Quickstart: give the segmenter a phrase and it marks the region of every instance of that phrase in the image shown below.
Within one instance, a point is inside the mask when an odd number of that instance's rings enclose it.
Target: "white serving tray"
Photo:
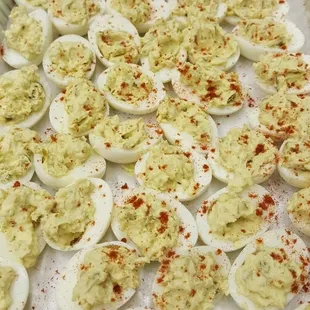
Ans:
[[[30,310],[57,310],[54,294],[59,275],[69,259],[73,256],[75,252],[60,252],[52,249],[46,246],[38,261],[36,267],[28,270],[30,281],[30,295],[25,309]],[[285,226],[292,230],[285,208],[287,199],[297,190],[287,184],[275,173],[270,180],[262,184],[265,188],[271,192],[277,203],[277,208],[278,220],[274,223],[272,228],[276,228]],[[143,280],[140,287],[132,299],[124,306],[119,309],[124,310],[131,307],[143,307],[152,308],[152,298],[151,287],[153,280],[154,274],[158,266],[158,263],[152,263],[145,268]],[[307,20],[306,7],[310,8],[310,0],[289,0],[290,10],[287,18],[294,22],[303,32],[306,38],[306,43],[303,49],[303,53],[310,54],[310,28]],[[113,192],[115,202],[122,193],[121,186],[126,182],[130,188],[138,186],[134,176],[130,175],[119,165],[108,162],[106,174],[103,179],[108,182]],[[239,73],[243,86],[247,88],[250,95],[255,102],[264,97],[264,93],[259,90],[254,81],[254,76],[252,66],[252,62],[241,57],[237,65],[233,70]],[[245,106],[242,110],[231,116],[213,117],[217,123],[220,137],[225,135],[230,128],[236,127],[240,127],[247,122],[247,113],[251,113],[251,107]],[[206,193],[192,202],[185,204],[193,214],[200,205],[202,201],[224,186],[224,184],[213,178],[211,185]],[[44,118],[33,128],[43,137],[50,134],[52,130],[47,113]],[[216,305],[215,310],[235,310],[240,309],[230,297],[223,299],[220,303]],[[285,308],[288,310],[293,310],[298,304],[300,300],[310,299],[310,296],[304,295],[299,295]],[[101,242],[116,240],[110,228]],[[12,69],[0,59],[0,74]],[[93,80],[105,69],[97,60],[97,67],[94,75]],[[51,84],[52,92],[54,97],[61,91]],[[295,232],[301,236],[310,248],[310,238],[305,237],[301,233]],[[6,3],[12,3],[12,0],[0,0],[0,8]],[[229,254],[232,262],[240,251]],[[2,13],[0,11],[0,33],[3,19]],[[42,185],[35,175],[32,180]],[[43,185],[43,187],[53,194],[52,190]],[[202,245],[202,241],[198,241],[198,245]],[[123,118],[129,115],[121,114]],[[154,117],[154,114],[146,117]]]

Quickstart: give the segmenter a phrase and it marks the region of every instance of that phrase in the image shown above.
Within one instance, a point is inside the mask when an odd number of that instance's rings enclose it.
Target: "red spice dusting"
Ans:
[[[121,294],[122,290],[122,288],[117,284],[113,286],[113,292],[117,294]]]
[[[207,213],[207,207],[208,206],[204,205],[202,207],[202,213],[205,214]]]
[[[261,208],[263,210],[267,210],[270,205],[275,205],[275,203],[273,199],[270,195],[265,195],[264,194],[263,201],[259,203],[259,208]]]
[[[233,90],[234,90],[238,93],[240,93],[241,92],[240,87],[239,85],[234,84],[230,84],[230,89]]]
[[[248,196],[250,198],[256,198],[259,196],[257,194],[253,193],[249,193]]]
[[[243,233],[246,233],[246,230],[245,229],[241,229],[242,234]]]
[[[141,206],[144,202],[142,198],[138,198],[137,200],[133,202],[133,206],[136,210],[137,209],[140,207],[141,207]]]
[[[179,227],[179,231],[177,232],[182,233],[184,232],[184,227],[180,226]]]
[[[206,173],[209,169],[209,166],[206,164],[205,165],[204,163],[203,168]]]
[[[192,289],[191,293],[190,294],[191,297],[195,296],[196,292],[196,290]]]
[[[121,241],[125,243],[127,243],[127,239],[126,238],[122,238]]]
[[[198,190],[200,186],[199,182],[198,184],[197,182],[194,186],[194,190]]]
[[[174,257],[176,253],[176,252],[171,250],[169,251],[168,251],[166,256],[169,258]]]
[[[122,188],[124,190],[129,188],[126,182],[125,184],[121,186],[121,190]]]
[[[0,45],[0,55],[3,56],[4,56],[5,52],[4,51],[4,46],[2,45]]]
[[[298,285],[296,281],[295,280],[291,287],[291,292],[295,294],[297,294],[299,289]]]
[[[255,100],[253,98],[249,97],[248,100],[248,106],[251,108],[255,106]]]
[[[21,185],[19,181],[15,181],[14,185],[13,183],[13,188],[16,188],[21,186]]]
[[[163,278],[165,277],[161,276],[163,277],[157,278],[157,283],[162,283],[163,282]]]
[[[161,224],[166,225],[167,225],[168,221],[168,213],[166,212],[162,212],[164,211],[160,212],[160,217],[159,217]]]
[[[263,215],[263,211],[259,209],[256,209],[256,215],[258,216],[262,216]]]
[[[53,142],[57,142],[57,138],[56,135],[51,135],[51,137],[50,135],[51,139]]]
[[[256,239],[256,243],[260,244],[264,242],[263,241],[261,238],[257,238],[259,239]]]
[[[192,234],[188,232],[185,236],[185,239],[189,239],[191,235]]]
[[[112,260],[116,259],[118,256],[118,252],[114,250],[111,250],[108,254],[109,258]]]
[[[291,273],[294,279],[298,278],[297,277],[297,275],[296,271],[292,270],[290,270]]]
[[[217,254],[215,255],[219,255],[223,252],[221,251],[223,250],[217,249],[215,253]]]
[[[206,269],[206,264],[201,264],[200,267],[201,271],[202,270]]]
[[[273,258],[273,259],[279,261],[277,262],[282,263],[283,261],[283,257],[280,255],[273,252],[269,255]]]
[[[265,144],[259,144],[256,146],[255,153],[257,155],[261,153],[264,153],[266,151],[264,145]]]

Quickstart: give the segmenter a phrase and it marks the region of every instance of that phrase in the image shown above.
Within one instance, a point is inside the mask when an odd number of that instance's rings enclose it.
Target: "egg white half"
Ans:
[[[142,34],[147,32],[150,28],[158,19],[162,18],[167,19],[170,13],[168,5],[165,0],[148,0],[149,3],[151,8],[150,17],[150,18],[147,22],[133,25],[137,28],[138,32]],[[111,2],[110,0],[106,0],[106,10],[108,14],[118,15],[122,15],[121,14],[111,7]],[[128,0],[123,0],[126,1]]]
[[[76,303],[72,301],[73,291],[78,279],[78,274],[80,267],[83,263],[86,253],[87,253],[95,249],[113,245],[118,246],[124,247],[132,250],[133,248],[125,243],[117,241],[107,242],[103,243],[90,247],[84,249],[75,254],[70,260],[62,273],[59,278],[56,287],[56,301],[57,305],[60,310],[83,310],[83,308]],[[102,310],[103,308],[106,310],[115,310],[119,308],[127,302],[135,293],[136,289],[129,289],[124,292],[124,296],[122,301],[116,302],[103,305],[93,308],[93,310]],[[142,275],[142,269],[140,272],[140,278]]]
[[[154,72],[155,76],[163,83],[167,83],[171,81],[177,73],[178,72],[176,67],[172,68],[165,67],[156,72]],[[178,63],[183,63],[186,61],[187,57],[187,52],[184,48],[180,48],[178,60]],[[141,64],[144,69],[149,71],[151,70],[150,65],[148,58],[149,57],[142,57],[140,61],[141,61]]]
[[[150,71],[139,66],[134,64],[129,64],[134,68],[140,68],[141,72],[147,75],[153,80],[154,84],[154,89],[155,91],[151,91],[147,99],[140,101],[138,105],[131,104],[119,99],[114,96],[110,92],[104,91],[104,87],[107,82],[108,75],[116,66],[111,67],[102,72],[98,77],[96,81],[96,85],[98,89],[105,93],[107,100],[112,107],[117,110],[127,113],[137,115],[141,115],[150,113],[156,111],[160,103],[166,95],[165,91],[164,86],[158,77]]]
[[[28,1],[24,0],[14,0],[15,3],[19,6],[24,6],[28,12],[31,12],[39,8],[41,8],[36,6],[31,5]]]
[[[187,150],[183,149],[190,154],[189,159],[192,161],[194,169],[194,181],[200,185],[198,189],[193,196],[189,194],[183,190],[181,191],[176,191],[172,193],[179,201],[184,202],[192,200],[196,198],[205,192],[210,184],[212,179],[212,172],[209,163],[203,155],[191,150]],[[138,183],[142,186],[144,186],[144,181],[141,177],[145,171],[146,165],[147,160],[150,155],[148,151],[147,153],[143,154],[140,158],[136,163],[135,168],[135,173]],[[205,165],[209,168],[207,170],[203,168]]]
[[[48,82],[47,82],[45,77],[43,77],[40,73],[40,78],[39,82],[42,86],[45,94],[45,101],[40,111],[34,112],[29,115],[26,119],[15,125],[17,126],[29,128],[33,127],[33,126],[39,122],[44,115],[48,108],[51,102],[51,97],[52,97],[50,88]],[[12,80],[16,79],[19,72],[19,70],[13,70],[5,73],[1,76]],[[0,125],[0,130],[4,131],[9,129],[11,126]]]
[[[262,217],[263,219],[257,233],[247,238],[243,238],[237,242],[233,242],[228,240],[218,238],[217,235],[212,233],[208,220],[207,213],[205,214],[203,211],[203,205],[197,210],[196,220],[198,227],[199,235],[202,241],[206,244],[222,250],[226,252],[229,252],[237,250],[243,247],[262,234],[267,231],[271,224],[272,218],[266,220],[265,217],[268,218],[268,215],[271,211],[271,207],[266,210],[262,210],[263,214]],[[263,201],[265,195],[271,195],[266,189],[259,185],[254,185],[248,188],[247,188],[241,193],[241,197],[246,201],[257,207],[260,202]],[[225,187],[214,194],[207,199],[209,206],[214,202],[222,195],[229,192],[228,187]],[[256,194],[258,197],[250,197],[250,194]]]
[[[211,135],[210,136],[210,142],[208,145],[204,145],[194,140],[193,136],[183,131],[181,131],[171,123],[164,122],[158,123],[163,131],[166,138],[171,144],[178,145],[187,149],[192,149],[200,153],[204,154],[208,154],[210,147],[215,146],[218,136],[218,131],[217,126],[215,122],[210,115],[206,115],[209,122]]]
[[[259,61],[260,56],[266,53],[284,53],[286,52],[291,53],[295,53],[301,50],[305,42],[305,36],[301,31],[295,24],[290,21],[286,20],[280,21],[272,20],[270,21],[276,22],[280,24],[284,24],[287,30],[288,34],[292,35],[291,42],[287,45],[287,49],[284,50],[280,48],[271,48],[260,44],[254,43],[239,34],[239,26],[237,26],[233,29],[233,33],[234,33],[239,45],[240,49],[241,55],[253,61]]]
[[[72,246],[64,249],[52,240],[43,232],[44,239],[48,245],[54,249],[61,251],[76,251],[97,244],[102,238],[105,234],[109,227],[111,219],[113,206],[113,197],[112,192],[108,184],[104,180],[97,178],[87,178],[95,187],[95,188],[90,197],[93,203],[95,209],[94,220],[95,223],[93,225],[89,225],[87,229],[84,233],[80,240]]]
[[[150,189],[142,188],[137,188],[128,193],[123,198],[121,204],[115,206],[115,208],[122,208],[122,205],[125,204],[127,199],[137,194],[142,193],[150,194],[156,197],[160,201],[166,202],[168,209],[175,209],[176,213],[180,220],[180,223],[184,230],[183,232],[179,232],[178,243],[179,243],[177,249],[181,248],[185,248],[192,247],[196,244],[198,237],[198,232],[196,223],[194,218],[188,209],[180,202],[172,197],[171,195]],[[139,249],[136,245],[127,235],[121,228],[118,218],[115,215],[112,219],[111,227],[116,238],[121,241],[123,238],[127,239],[127,243],[138,251],[142,255]],[[185,239],[186,233],[189,233],[189,237]]]
[[[8,47],[6,41],[7,40],[3,40],[3,47],[4,49],[3,60],[7,63],[12,67],[18,69],[32,64],[36,65],[40,65],[43,59],[45,53],[51,43],[53,39],[53,32],[52,25],[50,21],[46,12],[42,9],[36,9],[36,10],[28,14],[31,18],[39,22],[42,28],[43,43],[42,50],[41,54],[35,58],[31,60],[26,59],[25,57],[15,50]]]
[[[289,184],[293,186],[298,188],[302,188],[310,186],[310,179],[306,176],[308,175],[299,174],[298,171],[290,168],[285,167],[282,163],[281,156],[285,147],[285,145],[291,140],[285,140],[281,146],[279,151],[280,153],[280,159],[277,165],[278,171],[281,177]],[[309,174],[310,176],[310,171]]]
[[[256,83],[262,90],[268,94],[274,94],[278,91],[275,86],[267,84],[263,81],[256,75],[255,74],[255,79]],[[300,95],[301,94],[306,94],[310,92],[310,81],[307,81],[307,83],[304,87],[300,89],[294,88],[288,88],[286,92],[292,94]],[[310,55],[305,55],[303,54],[302,56],[304,61],[310,66]]]
[[[61,93],[60,94],[56,96],[54,100],[52,102],[49,111],[49,119],[53,128],[57,133],[61,133],[66,134],[70,133],[68,127],[68,115],[65,109],[65,104],[62,100],[65,94]],[[104,115],[107,116],[109,115],[109,106],[110,105],[106,104],[105,111]],[[91,130],[87,131],[89,132],[83,132],[80,134],[74,136],[83,136],[88,135]]]
[[[104,66],[109,67],[113,66],[114,64],[103,56],[98,47],[97,40],[97,32],[103,32],[107,30],[122,31],[126,32],[132,35],[134,41],[139,48],[140,44],[140,38],[136,28],[134,26],[130,21],[120,15],[105,15],[96,17],[90,26],[88,33],[88,39],[90,43],[98,58]]]
[[[268,247],[275,248],[284,248],[289,255],[289,256],[293,261],[300,262],[299,256],[301,255],[306,259],[308,259],[308,251],[306,246],[300,237],[293,233],[284,229],[270,230],[259,237],[263,241],[262,244]],[[273,310],[277,309],[273,307],[257,308],[252,301],[248,298],[238,293],[237,286],[235,279],[236,274],[237,270],[241,267],[248,255],[249,255],[256,251],[257,247],[256,239],[254,240],[246,246],[239,255],[234,262],[230,270],[229,277],[229,288],[230,294],[235,301],[242,309],[251,310]],[[289,303],[297,294],[289,293],[287,296],[287,303]],[[285,240],[289,240],[289,245],[286,244]]]
[[[21,260],[16,256],[13,250],[4,233],[0,231],[0,240],[1,256],[7,259],[16,261],[22,264]],[[35,232],[37,236],[40,250],[40,254],[45,249],[46,243],[44,239],[42,230],[41,229],[39,225]],[[28,187],[34,190],[42,190],[41,186],[33,182],[30,182],[19,180],[20,184]],[[0,187],[1,189],[5,190],[11,187],[13,187],[15,182],[11,182],[11,183],[1,186]]]
[[[83,25],[75,24],[68,23],[68,22],[60,18],[53,16],[53,13],[51,9],[49,9],[48,12],[49,17],[54,26],[61,35],[66,35],[73,34],[82,36],[86,35],[90,24],[91,24],[94,19],[94,17],[90,18],[88,22]],[[105,9],[105,0],[93,0],[99,7],[100,12],[96,15],[100,15],[104,13]]]
[[[245,92],[244,92],[242,100],[242,104],[235,106],[232,105],[223,107],[208,107],[208,106],[207,102],[202,101],[199,97],[194,91],[192,87],[184,84],[180,81],[181,75],[179,71],[176,71],[172,78],[172,81],[171,81],[173,89],[178,96],[182,99],[187,100],[206,107],[207,108],[207,112],[211,115],[219,116],[228,115],[232,114],[238,111],[243,107],[246,98]]]
[[[219,271],[223,276],[227,278],[229,273],[231,266],[229,259],[225,253],[221,251],[219,251],[215,248],[208,246],[199,246],[189,249],[178,249],[175,251],[177,255],[184,255],[188,256],[197,254],[200,255],[207,255],[213,252],[215,261],[220,267]],[[152,295],[156,294],[158,296],[162,295],[166,289],[161,284],[157,282],[157,279],[161,277],[160,266],[157,271],[153,282],[152,291]],[[223,295],[221,292],[220,294],[216,295],[213,301],[213,305],[220,301]],[[156,301],[153,296],[153,301],[157,310],[163,309],[156,305]]]
[[[92,131],[89,135],[89,141],[95,152],[107,160],[120,164],[125,164],[132,163],[137,161],[141,155],[143,153],[151,147],[156,144],[160,141],[162,137],[162,133],[160,129],[157,125],[145,123],[145,127],[148,136],[146,140],[136,148],[130,149],[118,148],[120,147],[107,146],[105,138],[97,135]]]
[[[34,165],[36,173],[39,178],[44,184],[53,188],[58,189],[66,186],[72,183],[76,180],[82,178],[102,178],[105,173],[106,169],[106,163],[104,158],[98,155],[94,151],[90,156],[83,164],[78,166],[74,168],[67,174],[63,176],[59,177],[55,177],[47,173],[44,168],[42,162],[43,158],[41,154],[34,154]]]
[[[67,76],[63,77],[61,77],[54,72],[52,68],[52,64],[49,55],[49,48],[46,52],[43,59],[43,68],[47,78],[61,88],[65,88],[70,81],[74,79],[74,77]],[[55,40],[50,46],[50,47],[56,42],[77,42],[91,50],[93,54],[93,59],[90,68],[85,77],[85,78],[90,79],[92,76],[95,70],[96,64],[96,56],[92,49],[92,47],[90,43],[84,38],[80,36],[76,35],[64,35]]]
[[[29,278],[26,270],[23,265],[22,265],[15,261],[6,259],[7,258],[0,257],[0,267],[11,267],[14,271],[16,273],[16,277],[13,281],[9,292],[12,299],[12,302],[8,309],[9,310],[22,310],[25,308],[29,293]]]
[[[272,16],[278,19],[282,18],[287,14],[289,10],[289,6],[288,1],[284,0],[283,1],[283,3],[279,3],[276,9],[273,13]],[[241,19],[237,16],[226,16],[225,19],[225,21],[232,25],[237,25],[240,21]]]
[[[222,182],[227,183],[235,177],[234,173],[227,171],[218,161],[219,153],[218,148],[214,148],[213,152],[209,152],[208,156],[208,160],[212,169],[213,176]],[[264,171],[263,176],[259,176],[253,179],[254,183],[258,184],[263,182],[270,178],[270,177],[274,172],[276,169],[276,163],[273,164],[269,163],[264,166]]]

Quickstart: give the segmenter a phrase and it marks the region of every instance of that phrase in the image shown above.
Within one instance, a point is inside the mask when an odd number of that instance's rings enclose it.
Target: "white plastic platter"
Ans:
[[[57,310],[54,292],[57,285],[57,280],[62,270],[68,261],[74,254],[74,252],[65,253],[54,250],[47,246],[41,255],[35,268],[28,270],[29,274],[31,287],[28,302],[25,309],[30,310]],[[264,93],[259,90],[254,81],[254,76],[252,66],[252,62],[241,57],[237,65],[233,70],[239,73],[243,86],[248,89],[248,93],[252,99],[242,110],[235,114],[228,117],[214,117],[218,127],[220,136],[225,135],[230,128],[236,127],[240,127],[247,122],[247,114],[251,112],[251,104],[256,104],[258,100],[264,97]],[[285,208],[288,198],[297,190],[287,184],[275,173],[270,180],[262,184],[266,189],[270,191],[277,203],[277,219],[272,228],[286,227],[292,229]],[[140,307],[153,308],[152,299],[151,287],[154,275],[158,265],[157,263],[152,263],[145,268],[141,285],[132,299],[124,306],[119,309],[124,310],[131,307]],[[126,172],[122,166],[108,162],[106,174],[103,179],[108,182],[113,192],[115,202],[121,196],[123,191],[120,187],[126,183],[130,187],[138,187],[135,177]],[[306,38],[306,43],[303,49],[303,53],[310,54],[310,29],[307,19],[306,6],[302,0],[288,0],[290,6],[290,10],[287,18],[294,22],[303,32]],[[192,202],[185,204],[194,215],[196,210],[200,206],[201,202],[218,190],[224,187],[223,183],[213,179],[211,185],[206,193]],[[48,113],[33,129],[43,137],[52,133],[53,131],[48,118]],[[230,297],[223,299],[220,303],[216,305],[215,310],[233,310],[240,309]],[[299,295],[288,305],[287,310],[291,310],[295,309],[301,300],[310,299],[310,295]],[[101,242],[116,240],[110,228]],[[97,60],[97,66],[93,81],[105,69]],[[0,74],[12,69],[9,67],[0,59]],[[295,231],[306,243],[310,248],[310,239]],[[54,97],[61,91],[51,84],[52,92]],[[239,250],[230,254],[231,262],[238,255]],[[35,175],[32,181],[41,183]],[[128,115],[117,113],[123,118],[128,118]],[[44,186],[43,187],[53,194],[54,191]],[[224,25],[227,30],[232,29],[228,26]],[[154,118],[154,114],[146,116]],[[197,245],[203,245],[200,240]],[[310,7],[310,0],[305,0],[305,3],[309,2]],[[170,89],[170,95],[174,96]]]

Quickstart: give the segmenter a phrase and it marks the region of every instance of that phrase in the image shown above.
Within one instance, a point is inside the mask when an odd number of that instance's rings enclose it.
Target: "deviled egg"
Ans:
[[[302,136],[293,137],[287,140],[285,140],[280,148],[280,159],[278,163],[278,171],[282,178],[289,184],[298,188],[302,188],[310,186],[310,138],[306,135]]]
[[[199,21],[198,20],[185,29],[185,44],[190,62],[198,66],[206,67],[210,66],[226,71],[232,68],[237,62],[240,56],[240,51],[238,43],[236,40],[234,35],[225,32],[218,23],[204,23]]]
[[[266,53],[282,53],[286,52],[293,53],[300,51],[305,42],[305,38],[303,34],[295,24],[287,20],[281,20],[266,18],[267,19],[243,20],[232,30],[239,44],[241,55],[253,61],[258,61],[260,56]]]
[[[66,89],[57,96],[52,103],[49,112],[49,119],[55,131],[59,133],[68,133],[74,136],[79,136],[86,135],[103,119],[109,114],[109,106],[103,93],[97,90],[94,84],[89,80],[80,78],[76,78],[68,83]]]
[[[181,249],[171,253],[161,261],[161,265],[157,271],[153,284],[153,301],[155,305],[155,309],[161,310],[176,309],[213,309],[216,304],[224,295],[228,295],[228,276],[230,268],[230,262],[226,254],[219,249],[206,246],[198,246],[187,250]]]
[[[155,73],[156,76],[164,83],[170,82],[176,71],[176,66],[186,61],[187,57],[187,53],[185,47],[183,46],[184,34],[183,34],[185,26],[181,23],[171,19],[169,20],[160,19],[154,24],[141,40],[141,61],[142,67]]]
[[[147,70],[140,66],[133,64],[122,63],[109,68],[100,74],[96,82],[98,89],[105,93],[107,100],[112,107],[123,112],[133,114],[140,115],[150,113],[155,111],[160,103],[164,98],[166,94],[164,87],[159,78],[154,75],[151,71]]]
[[[88,143],[85,137],[74,137],[68,134],[52,134],[42,143],[41,150],[34,155],[34,165],[36,173],[40,180],[46,185],[56,189],[59,188],[64,187],[72,183],[77,179],[90,177],[95,178],[102,178],[106,169],[106,163],[103,157],[97,155]]]
[[[307,235],[310,236],[310,216],[309,212],[310,198],[310,188],[308,187],[304,188],[297,192],[295,192],[289,200],[287,204],[287,208],[288,214],[292,223],[298,230]]]
[[[279,19],[283,17],[288,13],[289,9],[288,0],[267,0],[269,1],[261,0],[229,0],[227,15],[225,21],[233,25],[237,25],[240,20],[257,19],[264,19],[270,17],[274,17]]]
[[[72,79],[77,78],[83,78],[90,79],[94,72],[96,64],[96,56],[89,42],[81,36],[75,35],[66,35],[58,38],[50,45],[44,56],[43,63],[43,68],[47,77],[60,88],[65,88]]]
[[[51,97],[51,92],[48,84],[44,78],[39,75],[37,66],[33,66],[25,67],[19,70],[15,70],[9,71],[0,76],[0,130],[5,130],[14,125],[25,127],[32,127],[41,119],[50,105]]]
[[[39,8],[46,10],[48,9],[48,1],[46,0],[14,0],[17,5],[19,6],[23,6],[28,10],[26,11],[31,12]]]
[[[73,183],[59,190],[55,195],[55,203],[47,206],[47,208],[42,209],[41,227],[45,241],[54,249],[64,251],[73,251],[94,245],[101,240],[109,227],[112,213],[113,203],[113,198],[111,190],[108,184],[104,181],[98,178],[89,178],[85,179],[78,179]]]
[[[221,1],[217,0],[208,1],[202,0],[168,0],[169,5],[172,18],[176,18],[182,21],[186,22],[188,21],[193,22],[199,19],[202,21],[217,21],[219,22],[223,20],[226,14],[227,8],[227,3],[225,3],[225,0]]]
[[[165,0],[106,0],[106,6],[107,13],[115,15],[116,14],[120,14],[130,21],[137,29],[139,33],[143,33],[147,32],[150,28],[157,20],[162,18],[165,19],[169,16],[169,11],[168,6]]]
[[[130,119],[122,121],[118,115],[111,117],[107,117],[102,120],[89,135],[89,141],[94,150],[100,155],[109,161],[122,164],[132,163],[137,161],[141,155],[151,147],[160,141],[162,137],[162,131],[158,125],[150,123],[147,123],[141,118]]]
[[[167,97],[161,103],[157,111],[157,120],[164,133],[165,136],[170,143],[189,149],[193,149],[200,153],[207,154],[212,146],[214,146],[217,140],[218,132],[216,124],[212,118],[208,115],[206,111],[193,102],[175,98]]]
[[[218,191],[203,202],[197,213],[196,220],[200,237],[204,243],[220,249],[226,252],[234,251],[243,247],[254,239],[262,234],[267,230],[274,219],[276,206],[274,201],[268,191],[259,185],[254,185],[247,188],[236,190],[226,187]]]
[[[209,154],[208,159],[212,169],[213,175],[219,180],[226,183],[230,183],[236,187],[253,184],[254,183],[261,183],[268,179],[272,175],[275,170],[278,157],[278,151],[271,138],[265,137],[261,132],[253,130],[246,126],[242,128],[235,128],[230,130],[227,135],[219,139],[216,146]]]
[[[204,192],[205,192],[211,182],[212,176],[211,169],[208,162],[203,155],[191,150],[183,149],[177,146],[169,145],[167,141],[164,141],[150,148],[149,151],[140,157],[135,166],[135,175],[140,185],[152,189],[170,193],[181,201],[186,201],[193,200]]]
[[[60,310],[68,310],[99,309],[114,310],[118,309],[123,305],[133,296],[141,281],[141,270],[147,259],[138,256],[135,250],[130,246],[122,242],[106,242],[83,250],[74,255],[68,263],[63,273],[59,278],[56,288],[56,301]]]
[[[278,92],[263,99],[259,104],[257,108],[252,108],[247,114],[249,121],[251,127],[271,136],[275,140],[283,140],[296,135],[305,134],[310,134],[310,125],[308,121],[310,117],[310,97],[301,95],[290,94],[284,91],[278,91]]]
[[[33,154],[37,152],[40,148],[40,137],[36,132],[26,128],[13,127],[0,135],[0,185],[6,184],[16,180],[20,180],[25,182],[30,181],[34,173],[33,158]]]
[[[149,189],[139,188],[132,191],[124,197],[121,202],[115,206],[112,223],[112,229],[118,240],[125,241],[139,251],[142,255],[148,258],[152,261],[163,259],[168,252],[177,248],[185,248],[192,247],[196,244],[198,237],[197,227],[194,218],[184,205],[170,195]]]
[[[297,295],[307,280],[309,259],[307,247],[300,237],[285,229],[280,229],[267,232],[247,245],[234,262],[231,268],[229,276],[229,290],[230,294],[236,302],[238,306],[245,310],[263,310],[284,309],[289,302]]]
[[[96,17],[90,27],[88,33],[88,38],[98,58],[104,66],[109,67],[115,64],[122,63],[137,63],[139,60],[140,37],[135,27],[128,20],[121,16],[116,15],[103,15],[105,16]]]
[[[104,13],[105,7],[105,0],[74,0],[74,2],[71,0],[54,0],[49,3],[48,9],[48,13],[51,20],[53,24],[60,34],[63,35],[74,34],[83,36],[87,34],[88,29],[95,15],[100,15]]]
[[[21,7],[16,7],[11,11],[9,28],[4,32],[3,49],[3,60],[13,67],[19,69],[25,66],[28,66],[32,64],[37,65],[41,64],[44,54],[51,43],[53,38],[52,24],[49,20],[47,13],[42,9],[38,9],[28,14],[25,7],[19,6]]]
[[[50,208],[54,205],[52,196],[35,183],[15,181],[14,183],[8,184],[0,189],[0,207],[1,225],[0,234],[1,256],[8,258],[13,258],[21,263],[27,268],[33,267],[36,263],[39,256],[46,244],[44,240],[40,225],[41,209]]]
[[[253,64],[255,72],[257,85],[266,93],[273,94],[282,89],[289,93],[298,94],[310,93],[310,56],[298,53],[294,54],[284,53],[269,53],[260,57],[259,62]]]
[[[0,257],[0,276],[1,298],[1,306],[3,309],[14,310],[22,310],[25,308],[28,297],[29,291],[29,278],[27,272],[23,266],[17,262]]]
[[[246,93],[242,86],[237,73],[233,72],[226,73],[210,67],[207,68],[199,65],[194,65],[190,63],[186,63],[178,67],[178,72],[173,76],[172,83],[173,89],[180,98],[193,102],[203,107],[210,115],[228,115],[236,112],[241,109],[246,98]]]

